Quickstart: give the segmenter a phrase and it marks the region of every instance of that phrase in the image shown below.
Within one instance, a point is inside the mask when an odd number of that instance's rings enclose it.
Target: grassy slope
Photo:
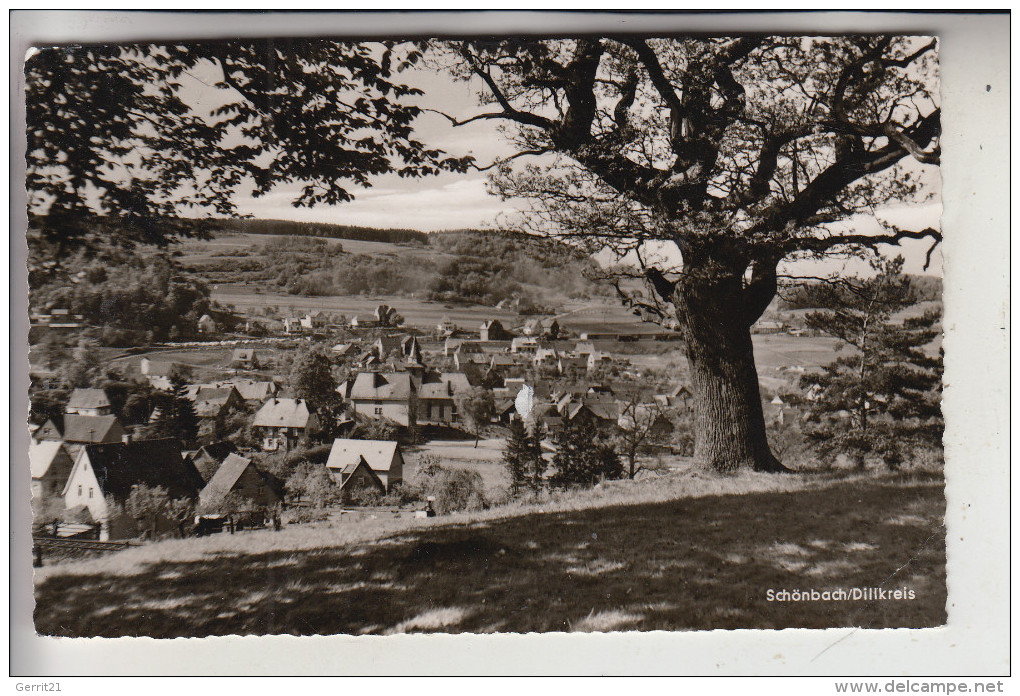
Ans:
[[[749,474],[732,479],[712,479],[689,474],[613,486],[544,504],[541,513],[528,506],[428,521],[375,520],[369,523],[251,533],[155,544],[96,561],[43,568],[37,574],[36,628],[42,634],[70,636],[276,634],[388,633],[405,631],[490,632],[815,627],[835,626],[906,627],[937,626],[946,619],[944,496],[941,480],[857,479],[822,482],[798,476],[772,477]],[[768,603],[765,590],[876,586],[915,589],[914,601]]]

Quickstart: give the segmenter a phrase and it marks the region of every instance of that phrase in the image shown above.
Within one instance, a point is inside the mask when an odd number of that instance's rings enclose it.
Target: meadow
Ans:
[[[367,296],[354,295],[340,296],[303,296],[265,290],[256,291],[252,285],[228,284],[217,284],[211,290],[211,298],[222,305],[257,318],[266,307],[273,307],[283,316],[302,316],[307,313],[322,311],[328,314],[343,314],[349,319],[355,317],[372,318],[377,307],[381,304],[388,304],[405,318],[405,325],[425,330],[434,330],[443,318],[448,318],[461,328],[477,331],[482,322],[488,319],[497,319],[514,324],[524,322],[516,313],[478,305],[455,305],[393,295]]]
[[[941,478],[916,475],[848,476],[744,474],[722,477],[686,471],[472,513],[427,520],[382,519],[287,527],[281,532],[263,531],[161,542],[94,560],[40,568],[36,575],[36,628],[42,635],[171,637],[243,634],[380,634],[410,632],[484,632],[668,630],[858,626],[867,628],[940,626],[946,620],[944,485]],[[856,588],[913,589],[913,600],[769,602],[767,590]]]

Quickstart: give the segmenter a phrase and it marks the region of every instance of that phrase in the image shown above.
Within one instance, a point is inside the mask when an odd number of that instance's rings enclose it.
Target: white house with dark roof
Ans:
[[[394,485],[402,482],[403,478],[404,459],[399,443],[392,441],[346,439],[336,439],[333,443],[326,465],[335,480],[341,481],[343,472],[363,459],[378,477],[388,492]]]
[[[460,372],[444,372],[439,374],[433,373],[425,376],[418,390],[418,408],[417,423],[438,424],[455,423],[459,421],[459,415],[456,408],[456,394],[470,391],[471,385],[466,375]]]
[[[407,427],[416,425],[417,407],[417,395],[414,383],[409,373],[395,372],[361,372],[352,380],[341,385],[341,393],[350,404],[355,413],[374,418],[385,418]]]
[[[111,526],[107,498],[111,497],[123,505],[135,484],[164,488],[172,499],[182,498],[195,499],[204,485],[204,481],[191,462],[182,457],[179,440],[165,438],[127,443],[114,443],[84,446],[79,452],[61,493],[67,509],[86,506],[95,520],[103,522],[102,536],[120,538],[134,534],[133,523],[125,519],[120,520],[121,526]],[[164,529],[172,528],[170,520],[160,519],[158,526]]]
[[[481,341],[509,341],[513,336],[502,324],[498,319],[492,319],[484,322],[480,325],[479,336]]]
[[[232,350],[231,363],[236,366],[246,369],[258,369],[263,366],[264,362],[261,355],[253,348],[236,348]]]
[[[205,314],[198,320],[197,325],[199,332],[206,333],[215,333],[218,329],[216,322],[207,314]]]
[[[262,449],[266,451],[293,448],[307,431],[319,425],[316,416],[308,407],[307,400],[275,397],[268,400],[256,414],[252,423],[253,427],[262,441]]]

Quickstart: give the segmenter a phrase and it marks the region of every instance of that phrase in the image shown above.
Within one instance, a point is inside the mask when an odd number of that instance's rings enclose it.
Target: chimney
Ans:
[[[122,437],[122,440],[123,444],[131,444],[132,442],[132,433],[130,432],[125,432]]]

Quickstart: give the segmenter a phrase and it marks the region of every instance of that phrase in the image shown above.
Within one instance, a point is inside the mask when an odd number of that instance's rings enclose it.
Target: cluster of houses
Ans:
[[[328,314],[322,311],[309,312],[302,316],[290,316],[279,319],[264,318],[248,320],[244,326],[246,333],[252,333],[259,329],[273,333],[281,333],[287,335],[322,335],[331,331],[350,329],[361,329],[399,326],[403,322],[393,307],[380,303],[372,314],[356,315],[349,318],[340,314]]]
[[[606,385],[606,369],[616,364],[611,354],[597,349],[594,340],[565,341],[555,319],[536,319],[511,332],[498,320],[488,320],[468,336],[445,317],[436,328],[444,341],[428,353],[414,334],[382,335],[336,344],[331,352],[350,375],[336,387],[345,407],[339,427],[378,420],[403,428],[458,425],[463,419],[458,405],[462,396],[477,389],[489,389],[494,403],[493,423],[507,424],[520,417],[554,438],[566,424],[584,420],[604,432],[630,430],[638,417],[652,416],[654,435],[667,438],[674,426],[664,412],[690,405],[691,393],[682,385],[663,393],[631,385]],[[140,440],[114,416],[109,397],[100,389],[74,389],[60,423],[51,420],[33,429],[30,458],[33,495],[41,499],[62,499],[65,508],[87,507],[94,519],[104,521],[103,535],[112,539],[132,533],[113,521],[108,501],[124,502],[135,485],[162,486],[173,497],[188,498],[204,509],[214,509],[228,497],[245,499],[256,509],[274,508],[284,501],[283,485],[231,442],[216,442],[188,452],[174,439]],[[268,453],[292,450],[319,429],[321,415],[306,401],[290,394],[264,372],[275,363],[268,349],[234,348],[229,365],[237,374],[227,379],[191,384],[189,366],[143,357],[139,372],[154,388],[171,390],[183,383],[199,419],[218,419],[232,412],[249,412],[254,447]],[[340,438],[333,441],[326,467],[343,491],[374,490],[384,494],[403,478],[403,455],[397,442]],[[322,312],[301,319],[302,330],[315,331],[329,323]],[[789,405],[780,396],[767,405],[772,418],[782,423]],[[392,310],[381,305],[374,323],[392,321]],[[526,389],[528,405],[522,414],[520,397]]]
[[[188,499],[200,510],[216,510],[228,497],[243,501],[248,509],[269,511],[284,502],[284,485],[227,441],[209,444],[193,451],[183,451],[181,442],[175,438],[133,439],[109,412],[111,407],[104,391],[97,389],[75,389],[65,407],[63,433],[50,426],[34,428],[28,454],[32,480],[32,494],[37,503],[61,500],[65,509],[87,508],[92,518],[101,524],[101,539],[126,538],[139,532],[135,521],[114,513],[110,502],[124,506],[135,486],[163,487],[170,499]],[[343,495],[367,488],[383,495],[403,479],[404,456],[397,442],[335,439],[326,466]],[[156,532],[172,530],[180,521],[164,516],[157,520]],[[281,401],[270,397],[266,405]],[[82,419],[95,427],[82,427]],[[116,427],[104,426],[111,421]]]

